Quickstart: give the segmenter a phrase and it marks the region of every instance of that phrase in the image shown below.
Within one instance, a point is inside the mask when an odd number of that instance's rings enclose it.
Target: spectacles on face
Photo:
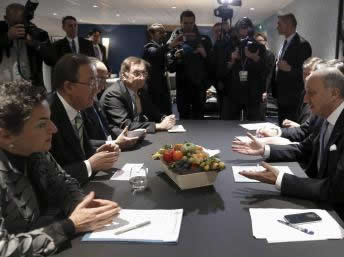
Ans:
[[[90,82],[79,82],[81,81],[74,82],[72,83],[84,85],[89,87],[88,88],[91,90],[94,90],[98,88],[99,80],[98,78],[93,78],[88,81]]]
[[[138,78],[142,76],[142,77],[146,77],[148,76],[148,72],[146,71],[141,71],[138,70],[134,71],[130,73],[128,73],[134,77]]]

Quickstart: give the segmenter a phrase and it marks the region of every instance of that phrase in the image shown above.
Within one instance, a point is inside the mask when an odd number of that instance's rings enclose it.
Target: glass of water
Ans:
[[[139,191],[144,191],[147,186],[147,177],[148,169],[143,166],[140,168],[134,167],[130,170],[130,174],[129,183],[131,187],[131,188],[134,192]]]

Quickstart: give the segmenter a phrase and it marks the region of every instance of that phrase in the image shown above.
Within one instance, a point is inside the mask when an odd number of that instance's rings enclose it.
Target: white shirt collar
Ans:
[[[333,127],[335,125],[338,119],[344,108],[344,100],[328,117],[327,120]]]
[[[79,112],[76,110],[70,105],[65,100],[57,91],[57,95],[60,100],[61,101],[63,106],[67,113],[67,115],[72,124],[73,124],[75,118]]]
[[[78,37],[77,36],[73,38],[69,38],[68,36],[66,37],[70,44],[72,40],[74,40],[76,44],[77,41],[78,43]]]
[[[290,42],[296,34],[296,32],[294,32],[294,33],[287,38],[286,37],[287,43],[291,43]]]

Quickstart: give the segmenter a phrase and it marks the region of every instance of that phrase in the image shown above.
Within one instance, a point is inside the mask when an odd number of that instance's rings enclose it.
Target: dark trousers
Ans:
[[[177,107],[179,114],[180,119],[204,119],[204,109],[206,94],[205,90],[203,85],[196,85],[191,83],[186,80],[177,81],[177,90],[176,94],[177,98]]]
[[[261,103],[248,105],[249,104],[242,104],[234,102],[227,96],[226,95],[223,99],[221,114],[221,119],[226,120],[241,120],[241,114],[243,111],[243,119],[246,120],[253,121],[257,121],[262,120],[261,107]]]
[[[288,119],[297,122],[298,118],[298,107],[296,104],[295,106],[291,105],[286,105],[278,104],[278,116],[279,124],[281,127],[283,120]]]

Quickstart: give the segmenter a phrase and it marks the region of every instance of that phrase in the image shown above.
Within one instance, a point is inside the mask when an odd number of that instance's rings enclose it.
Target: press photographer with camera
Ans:
[[[265,59],[265,47],[257,42],[254,38],[254,27],[252,22],[248,17],[244,17],[239,19],[235,25],[235,33],[237,33],[238,40],[236,40],[237,44],[234,48],[230,49],[229,58],[226,66],[227,72],[230,76],[228,83],[228,93],[224,97],[222,108],[222,119],[237,120],[243,119],[248,120],[261,120],[260,106],[262,103],[262,95],[265,91],[266,70]]]
[[[181,27],[173,31],[168,43],[170,49],[171,49],[167,55],[167,67],[170,72],[176,72],[177,104],[180,119],[203,119],[206,90],[210,85],[208,81],[209,55],[212,44],[210,38],[200,34],[195,23],[195,14],[189,10],[181,12],[180,19]]]
[[[48,65],[52,65],[54,58],[54,53],[51,48],[48,33],[34,25],[31,21],[34,16],[34,12],[38,5],[38,1],[34,0],[28,0],[25,6],[18,3],[9,4],[6,8],[6,13],[4,17],[4,21],[0,21],[0,82],[8,81],[12,81],[20,79],[24,79],[33,81],[35,85],[44,86],[42,74],[42,60]]]

